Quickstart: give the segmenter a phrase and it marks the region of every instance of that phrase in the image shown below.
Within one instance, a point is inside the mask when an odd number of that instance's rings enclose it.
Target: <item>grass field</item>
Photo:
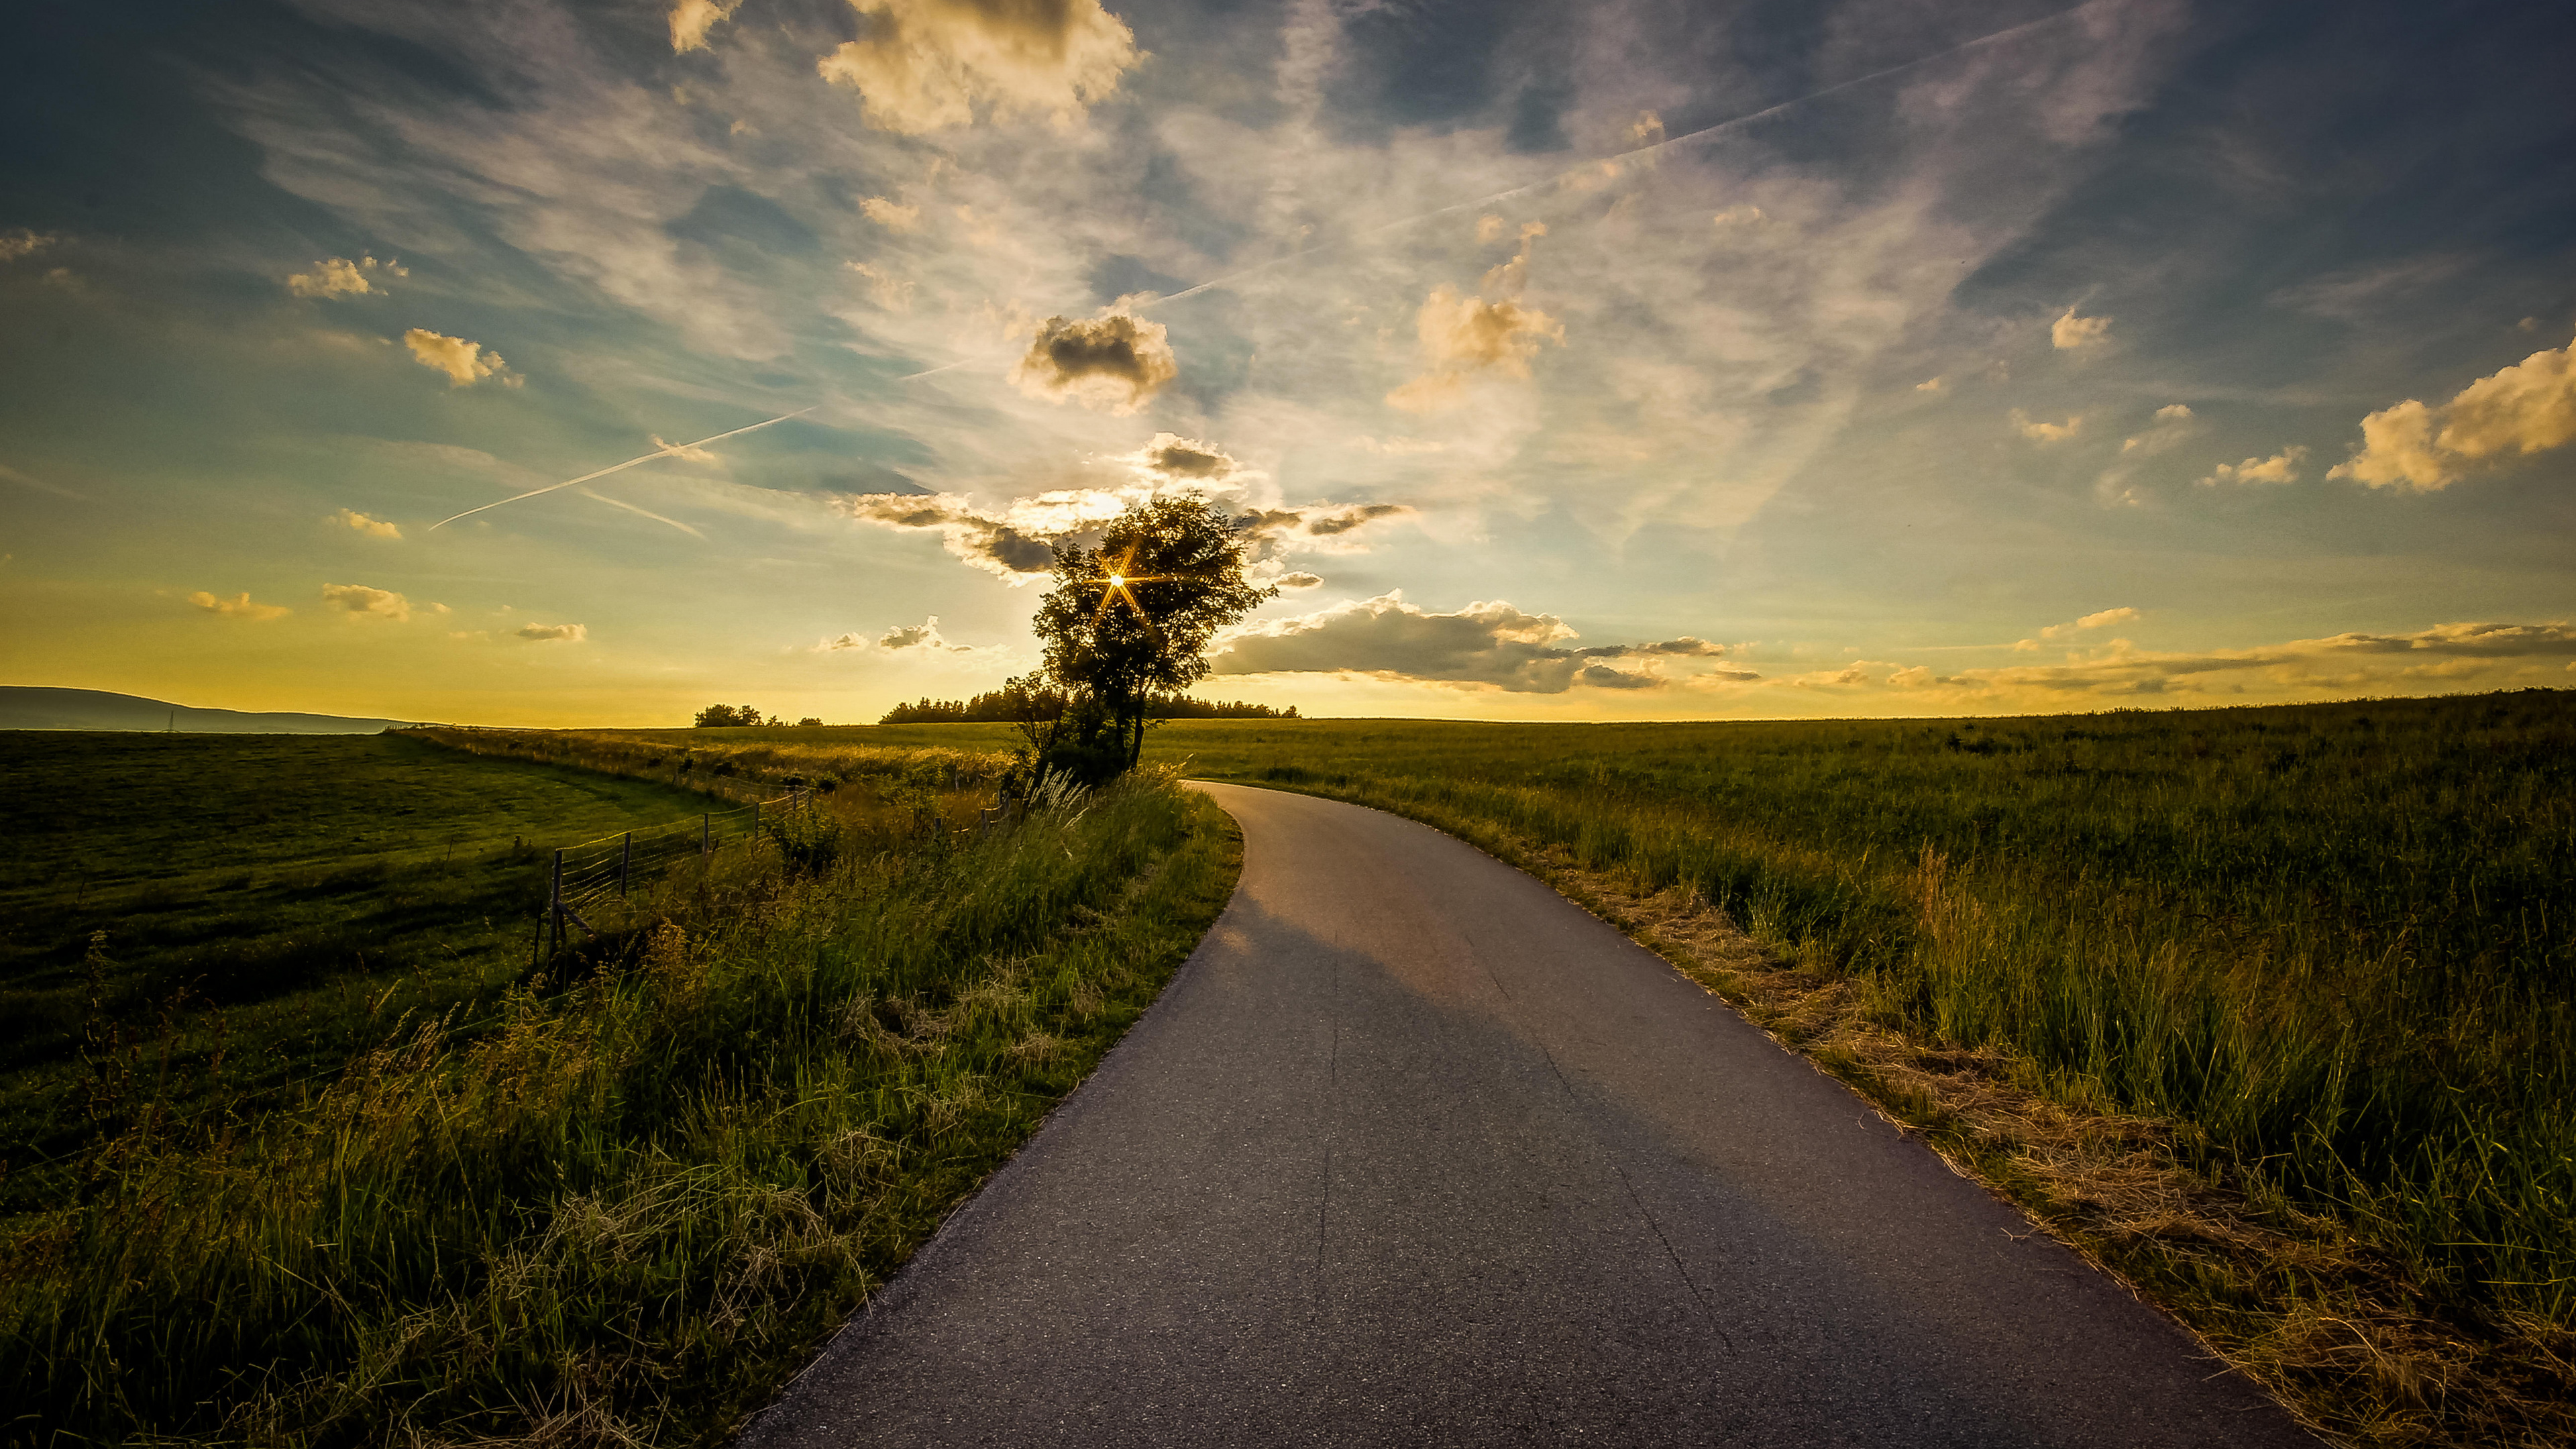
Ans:
[[[317,1445],[492,1442],[703,1443],[724,1439],[1031,1129],[1150,1002],[1232,891],[1233,835],[1211,805],[1150,774],[980,838],[922,826],[972,805],[905,779],[901,759],[877,757],[879,770],[781,821],[782,846],[674,870],[642,887],[616,929],[504,989],[491,1030],[458,1033],[456,1013],[419,1013],[285,1110],[165,1113],[172,1085],[146,1070],[117,1082],[118,1129],[70,1165],[75,1192],[11,1221],[0,1244],[0,1443],[55,1446],[92,1440]],[[417,739],[389,744],[459,782],[547,775],[551,767],[450,753]]]
[[[403,736],[290,736],[0,732],[0,1163],[0,1217],[38,1207],[70,1190],[69,1163],[100,1128],[94,1095],[101,1057],[144,1051],[175,1112],[256,1111],[282,1103],[378,1042],[395,1021],[496,998],[527,970],[542,887],[537,847],[678,818],[705,805],[696,794],[566,768],[468,759]]]
[[[1414,816],[1573,880],[1721,908],[1800,981],[1844,983],[1866,1014],[1946,1072],[1979,1061],[2097,1123],[2134,1119],[2186,1169],[2286,1235],[2249,1254],[2184,1214],[2129,1213],[2113,1233],[2100,1206],[2071,1198],[2051,1219],[2339,1432],[2362,1442],[2562,1443],[2576,1426],[2576,925],[2576,693],[2533,691],[2509,695],[2230,710],[1950,721],[1535,725],[1386,721],[1178,721],[1155,729],[1146,754],[1195,774],[1330,794]],[[963,758],[1009,746],[1006,726],[695,732],[698,751],[798,749],[805,760],[896,745],[945,747]],[[1846,1070],[1900,1113],[1916,1107],[1862,1070]],[[692,731],[625,735],[627,746],[669,749]],[[1956,1155],[1975,1162],[1984,1145],[1954,1131]]]

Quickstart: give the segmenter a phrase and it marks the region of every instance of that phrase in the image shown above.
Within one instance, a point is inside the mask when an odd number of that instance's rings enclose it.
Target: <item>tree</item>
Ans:
[[[1033,626],[1045,644],[1045,671],[1074,697],[1050,729],[1050,748],[1067,764],[1093,779],[1133,766],[1139,758],[1148,714],[1157,696],[1180,692],[1211,672],[1204,653],[1215,633],[1278,592],[1244,579],[1242,545],[1231,519],[1201,499],[1160,498],[1130,510],[1101,529],[1097,548],[1058,545],[1053,572],[1057,585],[1042,599]]]
[[[750,706],[731,706],[716,704],[702,709],[694,719],[695,727],[711,728],[757,726],[764,724],[782,724],[782,720],[772,718],[765,720],[759,710]]]

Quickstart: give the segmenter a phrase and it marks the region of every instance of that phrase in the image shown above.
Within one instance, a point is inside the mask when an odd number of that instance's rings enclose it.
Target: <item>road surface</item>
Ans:
[[[2210,1360],[2183,1334],[1662,962],[1532,878],[1431,829],[1382,813],[1296,794],[1205,785],[1244,830],[1244,874],[1227,911],[1160,1000],[1031,1141],[743,1437],[745,1449],[870,1445],[1217,1445],[2314,1446],[2273,1403]]]

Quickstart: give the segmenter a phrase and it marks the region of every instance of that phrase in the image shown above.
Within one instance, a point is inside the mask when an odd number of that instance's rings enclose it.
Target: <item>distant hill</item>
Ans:
[[[79,689],[0,685],[0,730],[162,731],[171,729],[189,733],[309,734],[373,733],[412,722],[313,714],[193,708],[126,694]]]

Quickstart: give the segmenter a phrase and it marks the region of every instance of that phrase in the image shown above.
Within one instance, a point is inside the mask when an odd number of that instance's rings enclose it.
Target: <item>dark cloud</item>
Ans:
[[[1045,575],[1054,563],[1052,544],[972,507],[966,500],[949,494],[920,495],[876,493],[844,497],[838,505],[856,519],[892,528],[939,532],[949,553],[972,566],[990,572],[1013,584],[1027,583]]]
[[[1589,647],[1575,651],[1579,657],[1612,658],[1643,656],[1714,658],[1724,656],[1725,647],[1691,636],[1682,636],[1674,640],[1640,645],[1613,645]]]
[[[1415,510],[1404,504],[1334,504],[1321,502],[1303,506],[1249,511],[1238,516],[1237,524],[1248,537],[1264,543],[1284,543],[1302,539],[1335,539],[1375,521],[1410,514]]]
[[[1577,686],[1629,690],[1662,687],[1663,678],[1585,662],[1597,653],[1559,647],[1573,632],[1556,616],[1528,614],[1503,601],[1473,603],[1455,613],[1432,613],[1390,594],[1361,603],[1346,603],[1306,616],[1276,621],[1231,641],[1211,659],[1216,673],[1354,672],[1390,679],[1478,684],[1518,693],[1561,693]]]
[[[1011,380],[1026,393],[1060,402],[1068,399],[1123,415],[1136,411],[1179,375],[1176,360],[1163,325],[1113,310],[1091,319],[1049,318],[1038,326],[1028,349],[1012,370]]]
[[[1157,435],[1144,452],[1148,468],[1169,476],[1199,479],[1228,477],[1237,469],[1235,459],[1209,445],[1167,433]]]

